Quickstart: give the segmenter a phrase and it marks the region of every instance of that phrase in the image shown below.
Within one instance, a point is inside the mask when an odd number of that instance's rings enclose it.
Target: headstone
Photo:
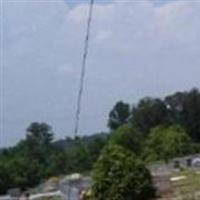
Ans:
[[[18,188],[13,188],[11,189],[10,189],[7,191],[8,195],[9,195],[14,198],[16,198],[20,197],[21,193],[21,190]]]
[[[174,168],[176,169],[180,169],[181,168],[180,161],[179,160],[175,160],[174,163]]]
[[[186,165],[188,168],[192,167],[192,159],[190,158],[189,157],[186,161]]]
[[[193,168],[200,169],[200,157],[196,157],[198,158],[194,158],[192,161],[192,166]]]

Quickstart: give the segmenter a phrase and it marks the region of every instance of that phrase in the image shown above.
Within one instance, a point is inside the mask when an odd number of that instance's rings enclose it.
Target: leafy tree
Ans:
[[[77,139],[74,146],[66,152],[69,160],[68,164],[68,168],[69,172],[81,172],[90,170],[92,165],[91,160],[91,159],[88,148],[87,147],[80,139]]]
[[[103,200],[107,199],[112,200],[130,200],[134,199],[141,200],[146,200],[151,199],[154,193],[154,188],[153,190],[152,184],[151,177],[149,172],[142,163],[138,161],[132,152],[124,148],[117,145],[109,145],[104,149],[95,166],[93,172],[93,178],[94,182],[92,188],[92,195],[95,200]]]
[[[11,187],[15,188],[18,187],[22,189],[26,189],[35,185],[39,184],[43,177],[43,171],[44,169],[42,165],[37,161],[26,158],[21,157],[17,157],[9,161],[7,166],[9,170],[10,176],[12,181],[11,182]]]
[[[103,133],[90,136],[81,137],[77,139],[68,138],[65,140],[53,142],[53,132],[51,128],[48,124],[42,123],[32,123],[27,129],[27,134],[24,140],[22,140],[15,146],[11,148],[2,150],[0,152],[0,194],[6,192],[10,188],[16,188],[26,189],[29,187],[33,187],[40,183],[43,180],[52,176],[72,173],[77,172],[82,172],[80,173],[88,172],[91,170],[94,163],[97,159],[103,147],[106,143],[108,139],[108,135]]]
[[[148,160],[164,160],[167,162],[172,158],[180,156],[185,156],[183,155],[189,154],[193,152],[193,145],[191,139],[182,127],[178,125],[172,125],[174,126],[167,127],[163,126],[159,126],[151,130],[148,140],[147,139],[146,149],[145,153]]]
[[[48,124],[44,123],[40,123],[34,122],[27,128],[27,135],[25,140],[23,141],[22,142],[22,146],[24,146],[24,153],[25,151],[27,158],[28,156],[30,157],[35,160],[36,160],[41,164],[46,165],[50,164],[49,159],[53,149],[52,146],[53,137],[53,133],[51,128]]]
[[[91,170],[93,166],[93,165],[96,161],[98,158],[102,150],[107,143],[109,139],[110,135],[104,133],[100,133],[100,134],[93,135],[92,140],[88,140],[87,145],[88,152],[90,157],[91,163]]]
[[[190,136],[193,140],[195,142],[200,142],[200,93],[198,89],[192,89],[191,91],[187,92],[178,92],[173,95],[169,96],[165,98],[165,101],[169,108],[171,120],[175,123],[181,124],[187,131]]]
[[[7,191],[8,187],[10,187],[10,181],[9,170],[6,163],[3,162],[5,161],[0,160],[0,194],[5,194]]]
[[[111,130],[115,130],[116,129],[122,125],[127,123],[129,120],[131,113],[130,107],[129,104],[125,103],[121,101],[117,102],[116,104],[109,114],[108,126]]]
[[[165,104],[162,100],[158,99],[149,98],[145,98],[141,100],[140,101],[137,106],[133,108],[132,115],[132,120],[131,120],[134,126],[138,128],[142,133],[147,134],[149,133],[150,129],[151,129],[156,126],[161,124],[165,124],[168,123],[168,112],[167,108]]]
[[[119,145],[137,154],[137,155],[141,153],[143,144],[143,139],[144,139],[140,131],[133,127],[129,125],[124,125],[120,127],[115,131],[113,132],[110,139],[110,143],[113,144]]]
[[[54,153],[54,149],[52,145],[53,133],[50,126],[44,123],[37,123],[35,122],[30,125],[27,130],[27,135],[25,139],[20,141],[16,146],[7,150],[2,151],[1,154],[4,158],[3,160],[5,164],[2,166],[0,162],[0,168],[4,167],[5,171],[4,175],[0,173],[0,180],[6,177],[9,182],[4,181],[4,187],[3,192],[10,188],[18,187],[23,189],[37,185],[40,181],[48,176],[49,170],[52,164],[52,156]],[[6,173],[9,172],[9,174]]]
[[[48,124],[44,123],[41,123],[35,122],[31,124],[27,129],[27,140],[30,141],[37,143],[40,145],[44,145],[46,146],[50,145],[53,139],[53,134],[52,129]]]
[[[48,156],[48,165],[45,165],[45,172],[43,172],[43,177],[45,173],[45,176],[49,177],[53,176],[57,176],[69,173],[68,168],[68,163],[70,162],[67,153],[62,149],[58,149],[54,148]]]

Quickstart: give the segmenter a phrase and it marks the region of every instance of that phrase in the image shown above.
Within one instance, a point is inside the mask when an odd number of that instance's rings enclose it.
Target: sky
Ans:
[[[91,36],[83,101],[83,109],[81,114],[80,135],[87,135],[107,130],[106,126],[109,112],[117,101],[121,100],[131,103],[135,103],[144,96],[163,97],[176,91],[184,91],[200,85],[200,0],[174,0],[169,1],[159,0],[126,0],[101,1],[95,2],[91,32]],[[52,126],[57,138],[64,138],[68,136],[73,136],[74,119],[80,71],[88,8],[87,1],[49,0],[3,0],[1,7],[1,90],[0,147],[13,145],[26,136],[26,129],[31,122],[46,122]]]

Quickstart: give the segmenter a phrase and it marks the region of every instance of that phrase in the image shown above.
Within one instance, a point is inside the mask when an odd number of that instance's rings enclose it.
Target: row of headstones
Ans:
[[[195,157],[197,158],[188,158],[184,160],[175,160],[174,163],[174,168],[176,169],[187,168],[191,168],[195,169],[200,170],[200,157]]]

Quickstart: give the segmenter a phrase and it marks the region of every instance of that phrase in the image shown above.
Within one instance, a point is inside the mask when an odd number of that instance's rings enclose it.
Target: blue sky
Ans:
[[[191,88],[200,86],[200,2],[188,0],[180,1],[169,1],[163,5],[161,0],[153,3],[148,0],[141,1],[114,1],[110,3],[95,5],[92,25],[90,47],[88,60],[85,93],[83,101],[83,111],[81,115],[81,127],[80,134],[90,134],[106,129],[107,117],[108,113],[117,100],[123,100],[134,104],[143,96],[162,96],[180,90],[187,90]],[[3,38],[2,48],[3,58],[1,67],[3,80],[1,95],[1,111],[0,146],[12,145],[25,136],[25,129],[33,121],[45,121],[51,125],[56,133],[56,138],[63,138],[72,135],[74,123],[74,115],[76,104],[76,98],[79,81],[80,66],[87,15],[87,4],[82,2],[73,5],[67,1],[32,1],[28,0],[18,1],[3,0],[2,28]]]

